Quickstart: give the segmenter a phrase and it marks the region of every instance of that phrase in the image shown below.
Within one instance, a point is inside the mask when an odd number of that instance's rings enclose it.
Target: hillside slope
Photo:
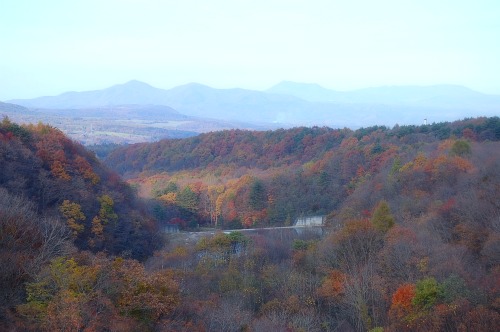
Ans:
[[[143,258],[149,255],[155,247],[151,242],[155,228],[154,222],[142,209],[132,190],[114,173],[101,164],[94,155],[89,152],[82,146],[72,141],[58,129],[42,124],[26,126],[20,126],[5,119],[0,124],[0,187],[10,195],[19,196],[33,204],[35,212],[44,216],[51,216],[65,220],[72,233],[73,242],[79,249],[104,250],[116,254],[128,251],[133,257]]]
[[[192,138],[137,145],[115,151],[108,161],[133,178],[129,180],[142,195],[156,198],[151,210],[160,222],[194,230],[204,226],[233,228],[289,225],[302,216],[324,216],[326,225],[313,231],[286,229],[247,232],[207,232],[194,243],[190,233],[173,234],[166,247],[155,252],[144,265],[125,257],[139,257],[151,251],[155,238],[151,233],[160,233],[139,205],[130,189],[80,146],[47,125],[21,127],[5,119],[0,125],[0,235],[0,330],[124,330],[153,331],[232,330],[279,331],[291,330],[408,331],[495,331],[500,324],[500,249],[500,117],[471,119],[423,126],[370,127],[354,131],[323,128],[301,128],[262,132],[230,130]],[[114,255],[73,250],[72,242],[82,249],[105,250]]]
[[[143,195],[157,198],[156,215],[161,221],[189,229],[208,226],[224,229],[270,227],[290,225],[299,217],[310,216],[325,217],[324,233],[303,230],[297,234],[289,229],[248,233],[222,233],[200,241],[194,246],[180,241],[155,259],[154,264],[182,270],[183,282],[190,291],[184,299],[184,319],[194,324],[222,327],[233,322],[234,329],[251,326],[257,330],[337,330],[364,331],[370,330],[399,331],[495,331],[500,323],[498,282],[500,274],[500,118],[473,119],[422,126],[371,127],[354,131],[323,128],[307,128],[262,132],[231,131],[207,134],[194,139],[167,141],[133,146],[116,151],[108,161],[120,171],[136,177],[131,180]],[[213,309],[199,309],[189,304],[216,297]]]
[[[370,132],[381,130],[386,135],[386,139],[416,137],[427,140],[441,140],[453,137],[462,137],[465,129],[471,130],[477,140],[498,140],[497,117],[485,119],[459,121],[452,123],[435,123],[430,125],[412,126],[396,126],[391,129],[384,126],[374,126],[353,131],[348,129],[333,129],[326,127],[302,127],[264,131],[230,130],[202,134],[195,137],[175,140],[165,139],[157,142],[136,144],[118,149],[105,160],[106,164],[122,174],[136,174],[142,172],[176,171],[201,168],[212,168],[224,165],[239,167],[257,167],[263,169],[298,163],[304,163],[321,158],[327,151],[336,151],[343,140],[352,136],[360,138]]]
[[[397,171],[421,153],[426,159],[428,175],[439,181],[432,182],[432,186],[444,185],[441,179],[458,176],[460,167],[481,167],[485,160],[454,155],[451,149],[452,144],[466,140],[472,148],[474,158],[484,158],[488,155],[474,156],[476,152],[486,149],[493,156],[500,137],[500,122],[498,118],[483,118],[422,126],[374,127],[354,131],[325,128],[299,128],[262,132],[233,130],[206,134],[181,140],[164,140],[154,143],[134,145],[118,149],[109,155],[105,161],[109,166],[139,185],[142,195],[149,197],[158,196],[168,203],[179,203],[195,214],[182,217],[205,223],[214,223],[211,205],[217,205],[217,221],[247,226],[277,224],[283,224],[302,215],[326,214],[342,208],[348,198],[369,183],[376,187],[388,185],[389,180],[379,180],[381,184],[374,183],[375,179],[388,176],[394,166]],[[439,161],[444,164],[432,164]]]

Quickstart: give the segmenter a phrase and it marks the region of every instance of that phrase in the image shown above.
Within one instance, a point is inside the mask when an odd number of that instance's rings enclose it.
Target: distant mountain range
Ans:
[[[67,92],[60,95],[28,99],[16,99],[8,102],[30,108],[55,109],[72,109],[107,108],[122,105],[149,105],[142,112],[150,112],[152,105],[168,106],[181,115],[209,119],[238,122],[272,128],[279,126],[287,127],[303,125],[325,125],[333,127],[348,127],[355,128],[372,125],[421,124],[426,117],[430,122],[450,121],[466,117],[487,116],[500,115],[500,96],[483,94],[461,86],[449,85],[421,86],[401,86],[370,88],[351,91],[335,91],[324,88],[319,85],[290,82],[282,82],[265,91],[258,91],[242,89],[217,89],[195,83],[191,83],[166,90],[157,88],[145,83],[135,80],[100,90],[81,92]]]
[[[436,107],[479,107],[485,108],[492,107],[498,107],[500,100],[500,96],[483,94],[462,86],[454,85],[410,86],[391,86],[372,88],[368,88],[351,91],[337,91],[324,88],[317,84],[297,83],[296,82],[284,81],[265,91],[271,93],[289,95],[295,96],[313,102],[325,102],[357,104],[363,103],[368,104],[405,105]]]

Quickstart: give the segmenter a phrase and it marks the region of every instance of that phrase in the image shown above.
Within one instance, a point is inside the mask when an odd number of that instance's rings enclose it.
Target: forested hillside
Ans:
[[[333,129],[326,127],[300,127],[286,130],[282,129],[271,131],[253,131],[233,130],[208,133],[185,139],[168,139],[153,143],[137,144],[116,150],[114,154],[108,157],[106,163],[123,174],[145,171],[174,171],[227,165],[241,167],[253,167],[266,168],[310,161],[322,157],[326,152],[335,150],[345,138],[353,137],[366,141],[370,138],[369,134],[380,132],[385,135],[376,138],[382,144],[387,140],[397,144],[412,143],[408,140],[423,140],[427,142],[442,140],[449,138],[466,138],[481,142],[486,140],[495,141],[500,139],[500,118],[494,117],[465,120],[449,123],[437,123],[419,126],[396,126],[391,129],[384,126],[376,126],[353,131],[349,129]]]
[[[161,246],[161,237],[157,235],[157,223],[136,197],[132,189],[114,173],[101,164],[96,157],[79,144],[72,141],[57,129],[44,124],[21,126],[4,119],[0,123],[0,263],[2,269],[0,276],[1,297],[0,302],[0,320],[5,323],[13,306],[23,302],[28,298],[36,299],[38,307],[32,307],[26,317],[38,312],[33,319],[49,314],[45,302],[50,298],[60,297],[61,302],[73,301],[79,294],[45,293],[39,299],[30,290],[29,283],[44,280],[50,270],[56,268],[54,264],[73,264],[72,258],[81,255],[92,257],[91,252],[104,252],[108,254],[143,260],[152,255],[153,251]],[[63,281],[66,273],[77,273],[72,266],[64,266],[70,270],[49,273],[61,283],[84,282],[85,275],[74,276],[83,280]],[[53,291],[54,285],[43,282],[40,287],[48,287]],[[22,329],[38,328],[29,324]],[[101,263],[106,259],[101,256]],[[0,325],[0,330],[7,327]]]
[[[115,150],[106,160],[107,164],[127,177],[134,190],[99,162],[96,157],[52,127],[43,124],[20,126],[4,119],[0,126],[0,218],[1,282],[0,329],[27,331],[133,331],[496,331],[500,322],[500,119],[495,117],[419,126],[374,127],[357,130],[321,128],[301,128],[261,132],[234,130],[210,133],[191,138],[133,145]],[[162,249],[158,225],[177,224],[182,229],[196,230],[200,226],[226,229],[291,225],[298,216],[327,216],[322,232],[284,229],[246,233],[233,231],[186,241],[188,233],[172,235]],[[133,191],[152,200],[143,206]]]
[[[500,137],[500,120],[496,118],[482,118],[420,126],[372,127],[358,130],[321,128],[316,127],[260,132],[235,130],[210,133],[182,140],[165,140],[149,144],[138,144],[117,150],[105,160],[110,167],[127,176],[138,185],[143,196],[156,197],[166,203],[156,207],[158,216],[167,222],[176,217],[175,221],[183,223],[225,223],[234,227],[238,225],[245,227],[287,223],[300,216],[326,214],[339,210],[352,197],[374,195],[363,200],[357,213],[369,208],[381,197],[401,199],[401,191],[427,189],[432,196],[442,186],[455,187],[461,177],[469,178],[489,163],[484,159],[496,154]],[[181,210],[173,217],[173,209],[161,209],[167,205]],[[448,200],[450,193],[440,197],[429,197],[436,200]],[[422,168],[410,166],[417,162]],[[407,188],[416,181],[415,188]]]
[[[173,242],[150,261],[151,267],[176,270],[182,291],[175,318],[167,324],[172,329],[222,331],[251,330],[262,331],[494,331],[500,326],[500,200],[500,119],[495,117],[419,126],[373,127],[355,131],[323,128],[302,128],[264,132],[229,131],[207,134],[184,140],[172,140],[128,147],[112,153],[106,162],[128,176],[143,196],[157,197],[155,213],[164,223],[176,223],[183,227],[195,227],[200,224],[228,228],[288,225],[298,216],[327,215],[326,235],[299,235],[281,231],[244,236],[240,233],[218,234],[214,238],[201,240],[196,246]]]
[[[56,128],[41,124],[22,127],[5,119],[0,124],[0,166],[2,170],[0,177],[0,185],[10,195],[22,197],[32,204],[35,212],[48,216],[58,216],[67,221],[78,249],[105,250],[116,255],[128,250],[134,258],[144,258],[151,254],[154,248],[149,245],[156,224],[146,215],[130,187],[121,180],[119,176],[102,165],[93,154],[89,152],[82,146],[72,141]],[[130,242],[137,245],[131,247]]]

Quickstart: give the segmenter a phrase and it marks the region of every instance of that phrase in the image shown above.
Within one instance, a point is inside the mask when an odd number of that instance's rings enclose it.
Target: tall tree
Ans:
[[[249,204],[252,209],[257,210],[262,210],[266,205],[267,200],[266,191],[263,182],[260,180],[256,179],[252,184],[250,188],[249,199]]]
[[[75,238],[84,231],[84,225],[80,222],[83,222],[86,218],[81,210],[81,206],[79,204],[72,202],[68,200],[64,200],[59,209],[62,214],[66,219],[69,227],[72,231],[73,238]]]
[[[392,227],[394,226],[394,218],[391,213],[388,203],[384,199],[378,203],[373,214],[371,221],[374,227],[378,230],[385,233]]]
[[[188,186],[186,186],[183,190],[178,193],[177,198],[178,205],[192,212],[196,212],[198,209],[199,198],[197,194]]]

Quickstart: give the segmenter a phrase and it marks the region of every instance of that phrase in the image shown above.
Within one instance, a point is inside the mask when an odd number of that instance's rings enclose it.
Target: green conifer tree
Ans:
[[[392,227],[393,227],[395,222],[390,210],[388,203],[384,199],[378,203],[378,204],[375,210],[371,219],[372,224],[376,229],[385,233]]]

